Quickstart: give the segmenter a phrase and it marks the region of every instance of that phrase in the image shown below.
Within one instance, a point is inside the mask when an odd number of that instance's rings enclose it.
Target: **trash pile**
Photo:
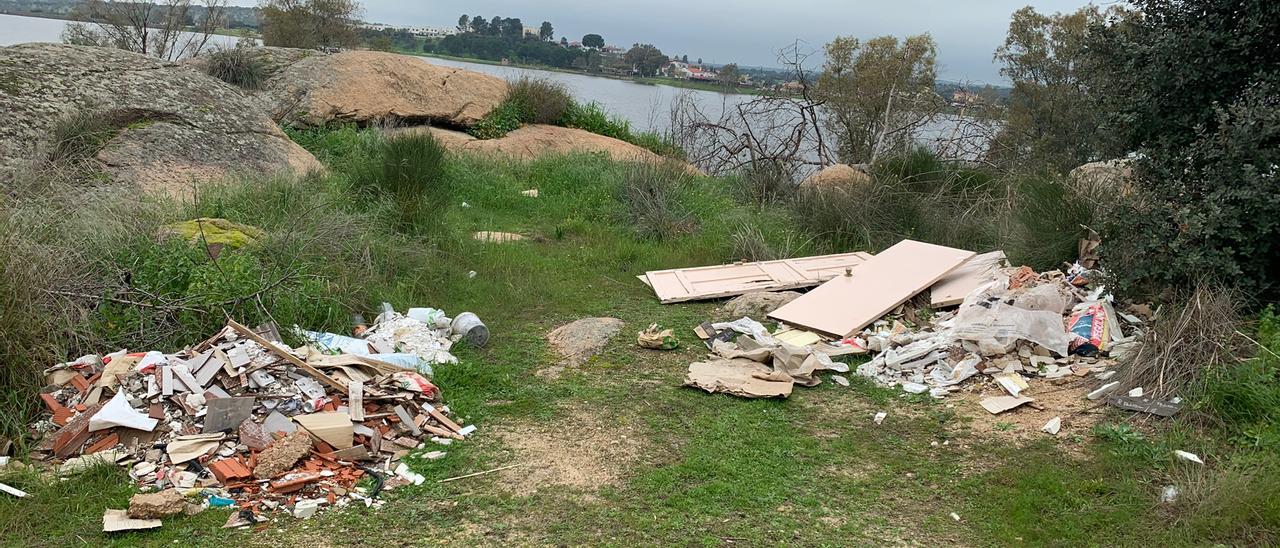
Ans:
[[[272,512],[286,512],[303,519],[322,509],[357,504],[379,507],[378,492],[410,483],[421,484],[426,479],[398,461],[427,442],[442,445],[465,439],[476,427],[460,425],[431,380],[434,365],[457,363],[449,348],[460,339],[480,347],[488,341],[488,330],[473,313],[450,319],[442,311],[419,307],[401,315],[387,305],[370,327],[357,316],[353,337],[293,329],[304,345],[294,349],[284,344],[278,327],[271,323],[252,330],[234,321],[208,339],[175,353],[118,351],[104,356],[91,355],[46,369],[47,386],[40,395],[51,414],[32,427],[40,442],[32,456],[51,462],[58,474],[70,474],[102,461],[124,466],[144,492],[133,497],[127,510],[107,510],[103,531],[146,529],[160,526],[159,518],[216,507],[236,507],[226,526],[247,526],[265,520]],[[426,454],[430,458],[444,455],[438,451]]]
[[[847,373],[849,366],[831,358],[853,354],[870,354],[872,359],[855,367],[853,373],[910,393],[942,398],[960,391],[971,378],[986,379],[1000,388],[1002,395],[982,399],[980,404],[993,415],[1036,401],[1026,393],[1031,378],[1060,383],[1091,376],[1103,384],[1087,396],[1090,400],[1106,399],[1116,406],[1160,414],[1176,411],[1176,404],[1143,400],[1140,388],[1127,395],[1112,394],[1119,384],[1111,380],[1118,359],[1136,347],[1144,319],[1117,311],[1104,286],[1092,287],[1100,277],[1089,254],[1097,245],[1091,240],[1082,241],[1082,259],[1067,270],[1038,273],[1027,267],[1010,268],[1002,251],[982,254],[905,240],[877,255],[852,254],[652,272],[641,277],[665,303],[810,286],[817,287],[767,313],[779,326],[774,332],[749,317],[726,323],[705,323],[694,330],[711,351],[708,360],[691,363],[685,385],[745,397],[787,397],[794,385],[813,386],[819,383],[818,372]],[[833,381],[847,386],[848,378],[832,374]],[[908,301],[918,302],[927,313],[919,313]]]

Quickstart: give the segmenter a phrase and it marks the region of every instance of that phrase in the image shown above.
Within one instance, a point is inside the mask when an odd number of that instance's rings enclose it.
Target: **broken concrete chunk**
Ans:
[[[312,442],[310,435],[306,432],[298,431],[274,442],[265,450],[258,455],[257,464],[253,471],[254,477],[260,479],[269,479],[288,471],[301,459],[311,452]]]
[[[1180,450],[1175,450],[1174,453],[1179,459],[1190,462],[1203,465],[1204,461],[1196,454]]]
[[[1055,417],[1049,421],[1042,427],[1042,431],[1051,435],[1057,435],[1060,430],[1061,426],[1061,417]]]
[[[1097,400],[1105,396],[1118,387],[1119,383],[1118,381],[1112,381],[1114,382],[1107,383],[1095,390],[1089,393],[1086,397],[1090,400]]]
[[[169,489],[155,493],[137,493],[130,500],[127,514],[129,518],[138,519],[152,519],[173,516],[185,511],[186,502],[182,494],[175,489]]]

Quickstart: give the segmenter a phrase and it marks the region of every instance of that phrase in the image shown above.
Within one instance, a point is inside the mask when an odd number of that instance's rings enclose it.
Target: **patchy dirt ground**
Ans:
[[[504,489],[516,495],[525,496],[534,494],[545,487],[560,486],[593,492],[604,486],[617,485],[623,476],[623,471],[639,457],[641,426],[620,420],[604,419],[596,412],[576,407],[560,419],[544,423],[521,424],[496,430],[495,437],[512,450],[510,462],[522,466],[502,472],[499,476]]]
[[[1041,431],[1047,422],[1056,417],[1061,417],[1062,425],[1056,437],[1062,440],[1070,440],[1078,436],[1087,435],[1092,428],[1106,416],[1106,407],[1099,402],[1087,400],[1085,396],[1090,390],[1088,380],[1074,378],[1059,386],[1040,379],[1031,379],[1030,388],[1023,393],[1036,401],[995,416],[984,410],[978,402],[987,397],[1007,395],[993,382],[980,391],[962,392],[951,397],[957,414],[968,418],[968,436],[1003,441],[1024,442],[1051,436]],[[1065,448],[1078,444],[1063,444]]]

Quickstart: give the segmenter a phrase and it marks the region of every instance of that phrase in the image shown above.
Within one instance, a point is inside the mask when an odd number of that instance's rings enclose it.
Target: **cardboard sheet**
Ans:
[[[866,327],[915,295],[926,289],[975,254],[971,252],[909,240],[904,240],[851,270],[850,276],[842,274],[769,314],[770,318],[798,327],[840,338],[848,337]]]
[[[346,449],[353,446],[353,424],[347,413],[328,412],[294,416],[294,421],[314,437],[329,444],[336,449]]]
[[[702,389],[710,393],[721,392],[747,398],[788,397],[792,391],[794,381],[784,372],[778,381],[760,377],[769,377],[773,370],[758,362],[743,358],[691,363],[684,385]]]
[[[1006,257],[1003,251],[996,251],[974,256],[933,285],[931,289],[931,305],[936,308],[960,305],[968,294],[982,285],[994,279],[996,273],[1006,264]]]
[[[665,304],[697,300],[735,296],[754,291],[773,291],[812,287],[844,273],[845,269],[855,267],[870,259],[872,255],[862,252],[758,262],[747,262],[732,264],[646,272],[643,281],[653,289],[661,302]]]
[[[992,414],[999,414],[1035,401],[1033,398],[1022,396],[999,396],[983,399],[980,403],[983,408]]]
[[[113,532],[137,530],[152,529],[161,527],[162,523],[160,519],[137,519],[129,518],[125,510],[107,509],[104,514],[103,519],[103,532]]]

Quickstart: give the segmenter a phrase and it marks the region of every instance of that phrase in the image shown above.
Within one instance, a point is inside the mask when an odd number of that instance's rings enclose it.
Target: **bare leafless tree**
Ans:
[[[791,71],[793,80],[780,92],[745,99],[741,96],[725,95],[718,115],[709,114],[705,105],[698,104],[693,94],[683,94],[677,97],[672,106],[672,133],[676,142],[686,153],[690,162],[712,174],[782,168],[793,175],[804,166],[819,166],[831,163],[832,154],[822,133],[819,110],[823,103],[812,95],[812,75],[804,65],[814,51],[799,40],[779,53],[779,61]]]
[[[73,43],[109,46],[170,60],[174,60],[194,56],[205,49],[218,28],[225,22],[225,10],[229,0],[196,0],[194,8],[192,0],[161,0],[157,2],[127,2],[111,0],[88,0],[79,7],[78,14],[87,24],[68,29],[64,34],[64,40]]]

